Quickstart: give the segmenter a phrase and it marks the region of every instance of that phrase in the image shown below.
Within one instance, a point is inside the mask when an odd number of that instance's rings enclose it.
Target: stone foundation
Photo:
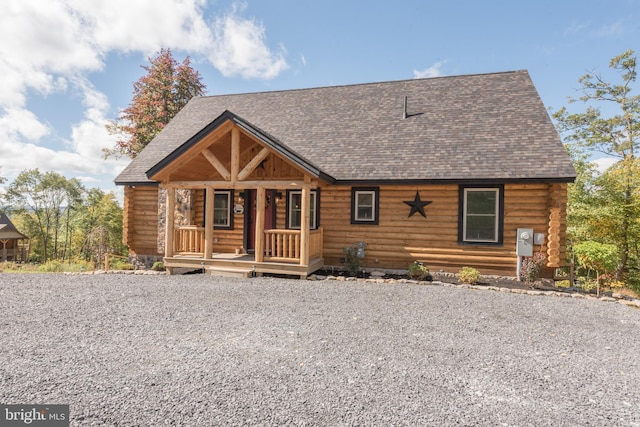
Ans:
[[[137,254],[133,255],[129,255],[129,263],[134,266],[134,270],[146,270],[151,268],[154,263],[163,261],[163,256],[159,255],[148,255]]]

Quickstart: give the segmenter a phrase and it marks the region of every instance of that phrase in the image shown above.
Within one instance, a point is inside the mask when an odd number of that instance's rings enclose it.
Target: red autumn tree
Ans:
[[[106,158],[114,154],[117,158],[123,155],[135,158],[142,150],[187,103],[192,97],[204,95],[206,87],[202,82],[200,73],[192,68],[190,64],[190,58],[186,57],[182,63],[178,63],[173,57],[170,49],[163,49],[153,58],[149,58],[150,65],[141,66],[148,72],[133,84],[134,92],[132,101],[127,108],[123,110],[118,118],[107,125],[108,133],[118,135],[118,139],[114,147],[103,149]]]

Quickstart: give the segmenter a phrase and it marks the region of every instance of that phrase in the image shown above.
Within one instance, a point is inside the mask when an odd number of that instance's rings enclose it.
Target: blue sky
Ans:
[[[133,82],[145,73],[141,66],[160,48],[171,48],[178,61],[189,55],[195,68],[201,73],[209,95],[275,90],[528,69],[545,105],[557,109],[567,104],[567,96],[577,96],[578,78],[593,68],[608,76],[608,60],[630,48],[640,53],[640,0],[522,1],[334,1],[274,0],[270,1],[158,0],[4,0],[0,6],[0,122],[0,175],[12,180],[20,171],[36,167],[80,178],[86,187],[121,192],[112,181],[129,159],[102,159],[101,148],[113,146],[114,139],[103,126],[131,102]],[[570,108],[577,111],[585,107],[575,103]]]

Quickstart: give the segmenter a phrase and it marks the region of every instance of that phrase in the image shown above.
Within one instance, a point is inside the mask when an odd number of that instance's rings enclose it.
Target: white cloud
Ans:
[[[414,78],[427,78],[444,76],[445,75],[441,70],[442,66],[448,61],[443,60],[437,62],[430,67],[422,71],[416,70],[413,71],[414,75]]]
[[[582,32],[587,28],[588,28],[589,24],[587,23],[574,22],[576,21],[572,22],[570,26],[565,29],[564,34],[566,36],[570,36],[578,34]]]
[[[84,176],[87,183],[100,174],[109,175],[109,181],[122,170],[128,160],[102,159],[102,147],[113,147],[116,139],[104,129],[111,109],[107,95],[97,90],[88,79],[90,73],[102,70],[109,53],[139,52],[148,57],[162,48],[181,50],[191,55],[205,57],[226,76],[267,79],[273,78],[288,67],[285,60],[286,50],[282,46],[273,51],[267,45],[265,27],[254,19],[241,17],[242,3],[211,23],[204,17],[208,0],[123,0],[98,1],[76,0],[8,0],[3,3],[0,18],[0,39],[8,41],[0,44],[0,145],[2,174],[11,180],[22,170],[38,167],[44,170],[54,170],[69,176]],[[47,122],[28,109],[29,99],[35,96],[64,95],[73,100],[76,89],[82,94],[83,119],[65,129],[53,130]],[[61,150],[54,147],[61,141],[66,142]]]
[[[594,159],[590,162],[596,165],[596,169],[600,174],[603,173],[610,167],[618,161],[619,161],[619,159],[611,157],[604,157],[602,158]]]
[[[4,110],[4,114],[0,118],[0,141],[17,140],[25,139],[29,141],[37,141],[44,136],[50,133],[50,129],[39,121],[35,115],[30,111],[25,109],[12,107]]]
[[[617,37],[623,35],[625,31],[624,23],[620,20],[611,24],[605,25],[598,29],[595,34],[600,37]]]
[[[215,20],[213,27],[213,44],[209,58],[212,64],[225,76],[240,76],[244,78],[258,78],[267,80],[275,77],[283,71],[289,68],[285,58],[286,52],[283,46],[279,46],[278,51],[272,52],[266,44],[266,32],[264,26],[254,19],[245,19],[238,15],[239,7],[234,7],[231,12]]]
[[[140,51],[148,55],[162,48],[178,48],[183,50],[196,51],[204,50],[210,43],[210,31],[203,17],[203,9],[206,4],[206,0],[149,0],[145,1],[115,0],[106,1],[64,0],[84,24],[85,29],[89,30],[89,43],[103,52],[113,50],[126,52]]]

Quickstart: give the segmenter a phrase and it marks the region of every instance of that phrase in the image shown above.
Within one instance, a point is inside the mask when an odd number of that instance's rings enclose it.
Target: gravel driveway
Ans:
[[[615,425],[640,426],[640,310],[607,302],[432,286],[325,281],[315,282],[269,278],[245,279],[213,278],[199,275],[179,276],[100,275],[88,276],[0,274],[0,403],[70,404],[71,425],[515,425]]]

